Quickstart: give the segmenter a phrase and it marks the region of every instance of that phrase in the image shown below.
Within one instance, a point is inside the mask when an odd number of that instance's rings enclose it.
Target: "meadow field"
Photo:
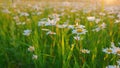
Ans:
[[[7,2],[9,3],[1,2],[0,5],[0,68],[120,68],[120,5],[106,5],[99,3],[89,4],[89,2],[85,3],[77,2],[58,2],[50,3],[46,2],[42,3],[30,2],[31,1],[27,2],[18,3]]]

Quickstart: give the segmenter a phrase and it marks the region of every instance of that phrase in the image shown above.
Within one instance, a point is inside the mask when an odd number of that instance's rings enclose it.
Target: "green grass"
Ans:
[[[116,14],[111,14],[116,18],[112,19],[108,17],[110,16],[107,11],[103,11],[106,15],[104,16],[100,16],[99,14],[102,10],[96,10],[88,13],[84,13],[83,10],[85,9],[78,10],[75,12],[71,12],[72,7],[52,7],[48,6],[40,7],[39,6],[40,10],[35,10],[30,7],[24,6],[17,6],[17,8],[15,8],[8,6],[8,10],[9,9],[11,13],[10,14],[4,13],[2,11],[3,9],[1,5],[0,10],[0,68],[104,68],[108,65],[117,65],[117,62],[116,62],[119,58],[119,56],[115,54],[107,54],[102,51],[103,48],[111,47],[111,42],[114,42],[117,47],[119,47],[118,42],[120,42],[120,23],[116,24],[114,23],[117,18]],[[84,25],[86,29],[88,32],[85,34],[79,36],[84,39],[82,40],[75,40],[74,38],[75,34],[72,34],[72,29],[66,28],[59,28],[55,26],[38,26],[38,22],[42,19],[44,18],[48,18],[52,19],[50,15],[53,14],[59,14],[64,13],[64,15],[60,16],[60,20],[56,23],[58,24],[62,24],[67,21],[69,21],[67,25],[74,25],[79,22],[79,25]],[[104,21],[106,24],[106,28],[97,32],[91,30],[103,23]],[[95,16],[96,18],[100,18],[101,20],[98,24],[94,21],[90,23],[87,19],[88,16]],[[25,22],[25,25],[16,25],[16,21],[12,18],[16,16],[18,16],[21,22]],[[42,30],[43,28],[47,28],[56,33],[56,35],[46,35],[47,32]],[[29,36],[25,36],[23,35],[23,31],[25,30],[28,29],[32,30],[31,34]],[[21,12],[25,12],[29,13],[29,16],[20,16],[20,14],[15,10],[17,9],[21,11]],[[83,49],[89,49],[90,53],[89,54],[85,54],[80,51]],[[28,50],[29,46],[34,46],[35,50],[34,52],[29,52]],[[32,54],[36,54],[38,57],[36,60],[32,59]],[[39,11],[43,13],[40,15],[33,15],[33,13],[35,13],[39,12]],[[64,11],[60,11],[60,9],[64,9]],[[29,21],[26,20],[29,19]]]

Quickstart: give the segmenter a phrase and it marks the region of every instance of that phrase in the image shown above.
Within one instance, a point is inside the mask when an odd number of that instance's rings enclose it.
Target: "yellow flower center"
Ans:
[[[77,31],[78,33],[84,31],[81,29],[77,29]]]
[[[108,49],[107,52],[112,52],[112,50],[110,49]]]

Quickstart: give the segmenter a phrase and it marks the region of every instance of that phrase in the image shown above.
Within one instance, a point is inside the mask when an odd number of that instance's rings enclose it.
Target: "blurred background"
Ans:
[[[39,3],[43,3],[42,2],[46,3],[50,3],[63,2],[68,2],[73,3],[77,2],[78,3],[84,3],[95,4],[99,4],[104,3],[106,5],[120,5],[120,0],[0,0],[0,3],[9,3],[7,2],[12,3],[17,3],[15,2],[20,3],[26,3],[24,2],[33,3],[37,3],[35,2]]]

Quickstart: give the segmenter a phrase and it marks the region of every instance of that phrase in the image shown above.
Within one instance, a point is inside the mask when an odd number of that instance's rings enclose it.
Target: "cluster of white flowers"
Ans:
[[[34,52],[35,50],[34,46],[29,46],[28,51],[30,52]],[[33,60],[37,60],[38,58],[38,56],[34,54],[33,54],[32,58]]]
[[[79,51],[82,53],[87,54],[91,53],[89,52],[91,51],[87,49],[83,49]]]
[[[120,47],[116,47],[114,43],[112,41],[111,43],[111,48],[104,48],[103,51],[104,52],[108,54],[116,54],[120,56]]]
[[[53,14],[52,16],[50,15],[53,19],[47,18],[47,21],[45,17],[44,21],[42,18],[42,20],[38,22],[38,26],[56,26],[57,23],[60,19],[58,14]]]

